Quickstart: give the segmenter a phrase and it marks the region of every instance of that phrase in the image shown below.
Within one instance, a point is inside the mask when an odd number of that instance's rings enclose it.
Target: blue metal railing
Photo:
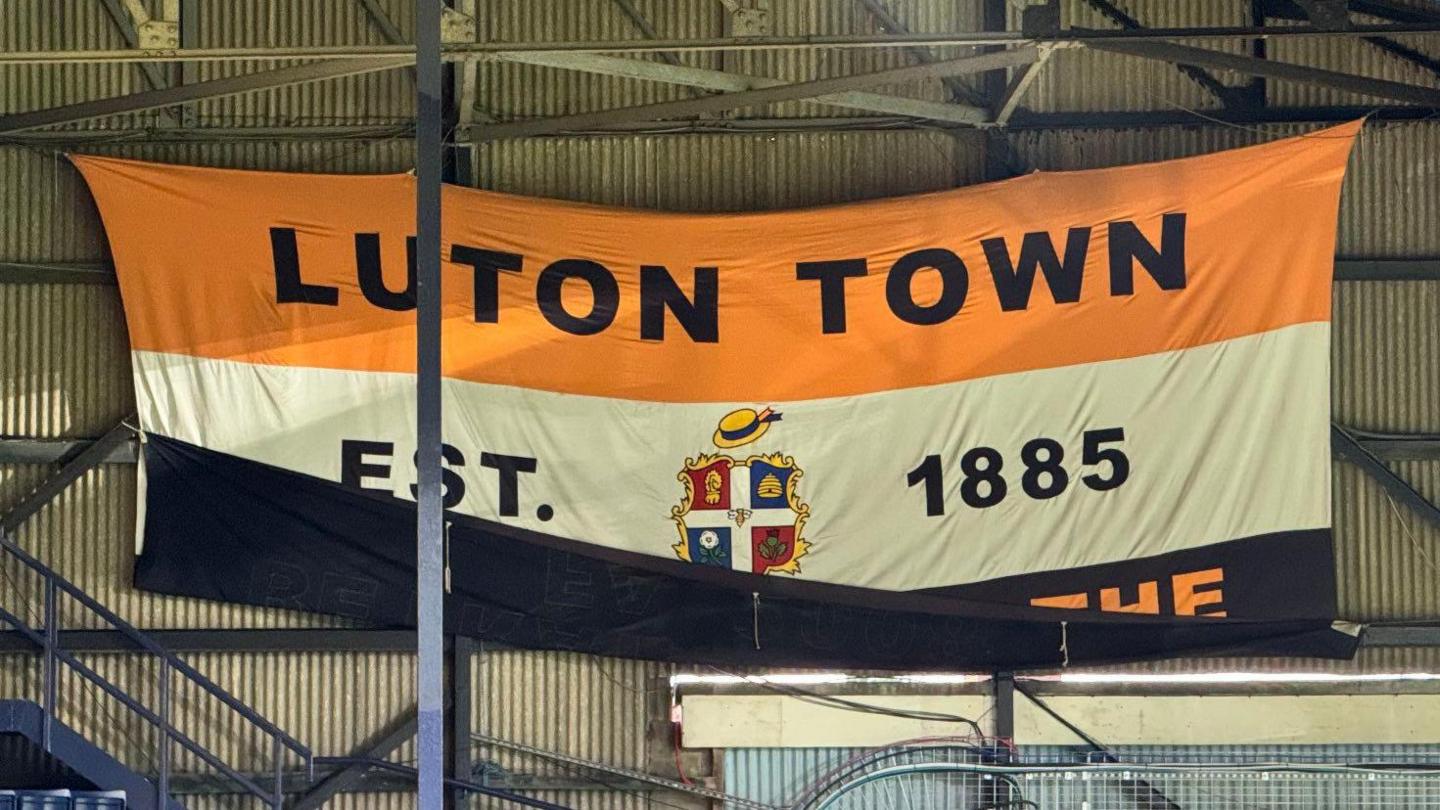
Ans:
[[[57,705],[59,666],[64,665],[157,728],[157,798],[162,810],[168,802],[172,744],[188,752],[276,810],[283,808],[283,780],[286,750],[301,758],[306,772],[313,781],[313,754],[309,749],[185,662],[21,548],[0,534],[0,553],[16,560],[40,576],[44,583],[43,629],[35,629],[14,613],[0,607],[0,623],[8,624],[43,651],[43,743],[48,751]],[[59,643],[59,599],[61,594],[67,595],[159,662],[158,706],[153,709],[91,668]],[[219,756],[174,726],[172,719],[172,679],[178,675],[227,707],[270,740],[273,784],[267,787],[224,761]]]

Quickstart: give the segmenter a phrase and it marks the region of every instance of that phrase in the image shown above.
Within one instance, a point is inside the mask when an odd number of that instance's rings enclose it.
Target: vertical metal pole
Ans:
[[[983,94],[992,114],[998,111],[998,106],[1006,91],[1008,80],[1007,69],[986,71],[982,78]],[[1006,0],[983,0],[981,12],[982,18],[982,31],[1005,32],[1008,26],[1007,18],[1008,12]],[[994,52],[1004,48],[985,48],[982,52]]]
[[[993,755],[990,759],[999,764],[1008,764],[1015,760],[1008,745],[1012,744],[1015,732],[1014,723],[1014,675],[1009,672],[995,672],[992,677],[994,705],[994,735],[997,739],[992,749]],[[1009,807],[1015,804],[1010,788],[1010,783],[1005,781],[997,773],[991,786],[992,794],[989,798],[991,807]]]
[[[56,580],[52,577],[46,577],[44,612],[45,616],[45,652],[43,680],[44,684],[44,712],[42,720],[42,743],[46,752],[51,752],[53,719],[57,709],[57,679],[58,613]]]
[[[281,741],[278,735],[272,735],[272,761],[275,769],[274,778],[274,798],[272,804],[273,810],[282,810],[284,799],[283,768],[283,755]]]
[[[200,47],[198,4],[198,0],[180,0],[178,9],[179,21],[179,42],[182,48]],[[190,61],[179,63],[179,85],[188,85],[196,83],[199,73],[199,63]],[[185,127],[192,127],[196,124],[197,110],[196,105],[183,105],[175,109],[178,122]]]
[[[1268,98],[1267,83],[1264,76],[1252,76],[1248,87],[1250,95],[1249,103],[1253,106],[1258,108],[1266,106]],[[1268,21],[1263,0],[1250,0],[1250,24],[1257,27],[1264,26]],[[1250,41],[1250,51],[1252,56],[1258,59],[1267,59],[1267,43],[1266,39],[1258,37]]]
[[[159,762],[159,771],[156,802],[157,810],[166,810],[168,804],[170,769],[171,712],[170,691],[171,670],[169,660],[161,657],[160,662],[159,703]]]
[[[440,230],[443,111],[440,36],[442,0],[416,0],[417,175],[416,187],[417,337],[417,498],[418,794],[420,810],[440,810],[444,797],[443,520],[441,492],[441,357]]]
[[[1015,734],[1014,675],[1009,672],[999,672],[994,674],[992,681],[993,685],[995,705],[995,736],[1012,743]]]
[[[472,667],[475,642],[468,637],[457,635],[454,639],[452,650],[453,659],[451,689],[452,735],[452,772],[455,779],[469,782],[472,778],[471,738],[472,700]],[[459,810],[470,810],[469,791],[456,788],[453,798],[453,806]]]

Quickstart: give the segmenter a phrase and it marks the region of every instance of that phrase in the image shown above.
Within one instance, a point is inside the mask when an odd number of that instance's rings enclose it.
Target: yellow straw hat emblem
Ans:
[[[749,408],[738,409],[730,412],[721,418],[713,437],[714,444],[721,448],[731,448],[745,445],[757,440],[767,432],[771,423],[781,419],[781,415],[768,407],[759,411]]]

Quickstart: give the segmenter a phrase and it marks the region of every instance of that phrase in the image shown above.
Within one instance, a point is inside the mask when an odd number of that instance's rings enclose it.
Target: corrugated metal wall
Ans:
[[[814,205],[964,185],[982,179],[984,138],[919,129],[568,137],[487,144],[475,156],[481,185],[507,191],[640,207],[717,211]],[[130,410],[132,394],[120,308],[113,287],[0,283],[0,435],[58,438],[97,436]],[[666,666],[555,653],[491,652],[477,658],[475,728],[530,744],[633,767],[658,767],[652,725],[664,729]],[[1371,429],[1434,430],[1440,425],[1440,283],[1341,283],[1335,298],[1335,410],[1342,422]],[[333,619],[139,594],[131,588],[134,469],[110,464],[87,475],[21,531],[19,541],[131,620],[149,628],[334,626]],[[344,754],[411,701],[409,655],[335,654],[214,654],[196,657],[196,665],[324,754]],[[1349,615],[1371,618],[1440,617],[1440,535],[1393,507],[1377,486],[1351,468],[1336,468],[1337,529],[1343,605]],[[1425,122],[1367,128],[1347,186],[1339,243],[1343,255],[1440,256],[1440,124]],[[87,193],[54,145],[0,144],[0,261],[96,261],[106,255],[102,232]],[[159,112],[77,124],[92,140],[82,151],[209,165],[301,171],[379,172],[408,169],[414,147],[403,139],[303,139],[168,143],[133,142],[140,127],[172,127],[170,115]],[[409,72],[396,71],[200,104],[186,125],[216,131],[230,127],[404,124],[412,110]],[[1037,110],[1212,108],[1210,94],[1172,68],[1127,57],[1058,53],[1023,102]],[[380,43],[382,34],[354,0],[200,0],[200,46]],[[684,88],[508,64],[485,64],[477,99],[483,117],[522,118],[686,98]],[[1017,152],[1031,167],[1061,169],[1158,159],[1254,142],[1292,130],[1198,126],[1159,130],[1028,132],[1011,136]],[[609,0],[481,0],[481,39],[624,39],[644,36]],[[11,0],[0,4],[0,49],[119,48],[124,42],[94,0]],[[143,90],[142,73],[132,65],[0,68],[0,114]],[[905,64],[909,57],[881,50],[834,52],[684,53],[683,64],[804,80]],[[876,32],[876,22],[853,1],[769,2],[769,30],[775,34]],[[1434,82],[1369,46],[1294,42],[1272,49],[1273,55],[1420,83]],[[713,0],[635,0],[662,37],[717,36],[729,31],[726,12]],[[1171,669],[1316,668],[1379,671],[1440,668],[1435,650],[1366,650],[1354,665],[1225,660],[1159,665]],[[1246,22],[1241,0],[1130,0],[1125,7],[1147,25]],[[892,12],[914,32],[978,28],[978,1],[890,0]],[[76,692],[70,721],[140,758],[135,730],[90,709]],[[14,502],[52,471],[43,465],[0,465],[0,507]],[[799,102],[721,116],[864,116],[859,113]],[[1337,94],[1271,82],[1270,99],[1294,104],[1351,103]],[[640,807],[644,800],[616,793],[572,792],[551,797],[583,807]],[[564,769],[485,748],[476,755],[502,768],[562,776]],[[1423,493],[1440,499],[1440,464],[1396,465]],[[0,663],[0,695],[22,688],[29,663],[12,656]],[[1079,0],[1066,0],[1066,18],[1072,24],[1113,27]],[[409,796],[341,798],[334,807],[409,806]],[[951,97],[938,81],[890,90],[935,101]],[[404,0],[380,2],[408,36],[410,11]],[[257,68],[224,63],[199,67],[201,79]],[[97,665],[120,672],[125,656],[97,656]]]

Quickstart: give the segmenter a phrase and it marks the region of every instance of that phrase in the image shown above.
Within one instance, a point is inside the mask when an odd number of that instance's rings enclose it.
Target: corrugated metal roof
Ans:
[[[496,190],[625,206],[697,211],[754,210],[806,206],[934,190],[979,181],[984,157],[978,133],[947,134],[942,132],[909,130],[890,132],[763,133],[620,136],[529,139],[483,144],[476,157],[482,186]]]
[[[413,82],[410,71],[394,70],[203,102],[193,106],[200,126],[361,124],[407,121],[413,117]],[[377,27],[369,21],[360,3],[347,0],[308,0],[278,3],[271,0],[201,0],[196,4],[199,33],[195,47],[247,47],[360,44],[386,44]],[[124,49],[127,43],[100,3],[89,0],[14,0],[0,5],[0,50]],[[49,108],[152,89],[137,64],[108,64],[0,66],[0,113]],[[159,111],[79,122],[66,128],[91,129],[174,126],[177,120]],[[197,65],[196,82],[297,64],[294,60],[251,62],[208,62]],[[411,16],[408,4],[387,0],[392,19],[406,31]],[[179,70],[172,64],[156,63],[166,85],[179,81]],[[152,2],[150,12],[158,19],[161,4]]]
[[[1267,57],[1275,60],[1307,65],[1424,87],[1440,87],[1440,74],[1386,50],[1381,44],[1361,38],[1335,38],[1331,39],[1293,38],[1274,40],[1267,45]],[[1388,104],[1388,100],[1316,85],[1272,80],[1267,85],[1268,103],[1279,106],[1373,105]],[[1440,58],[1440,50],[1432,37],[1402,35],[1388,38],[1392,42],[1431,59]],[[1384,24],[1391,21],[1362,15],[1353,15],[1355,22],[1362,24]]]
[[[1214,109],[1221,105],[1211,93],[1170,64],[1140,58],[1077,48],[1056,50],[1020,104],[1037,112],[1106,110],[1129,111],[1181,108]],[[1207,25],[1222,26],[1249,25],[1248,0],[1120,0],[1114,4],[1146,28]],[[1116,30],[1122,27],[1084,0],[1061,0],[1062,25],[1087,28]],[[1185,44],[1238,53],[1247,53],[1244,42],[1232,40],[1192,40]],[[1222,71],[1210,73],[1224,84],[1240,86],[1249,78]],[[1020,14],[1017,4],[1009,4],[1010,29],[1020,29]]]
[[[391,70],[206,102],[195,106],[198,123],[205,127],[391,123],[413,119],[414,101],[413,71]],[[310,0],[278,3],[271,0],[201,0],[196,6],[200,29],[198,47],[253,47],[361,44],[387,44],[378,28],[369,20],[361,3],[350,0]],[[202,63],[196,73],[200,81],[300,64],[295,61]],[[413,15],[407,3],[383,2],[391,20],[407,32]]]
[[[744,74],[768,76],[795,82],[847,75],[868,73],[917,63],[917,57],[900,49],[863,49],[841,50],[809,49],[745,51],[725,56],[724,67]],[[882,27],[861,3],[824,0],[788,0],[768,3],[769,34],[779,36],[813,34],[830,35],[883,33]],[[886,0],[885,6],[911,33],[937,33],[949,31],[972,31],[980,28],[977,3],[936,3],[923,0]],[[791,102],[733,111],[732,116],[847,116],[868,114],[860,111],[815,105],[807,102]],[[867,88],[867,92],[883,93],[940,102],[952,100],[950,93],[938,79],[923,82]],[[935,58],[952,58],[973,53],[973,48],[926,49]],[[973,90],[980,85],[977,76],[958,77],[956,81]]]
[[[491,119],[508,120],[549,116],[652,103],[691,97],[688,90],[680,86],[594,75],[559,69],[509,63],[481,62],[476,106]],[[646,37],[610,0],[584,0],[568,3],[527,2],[523,0],[484,0],[480,4],[478,37],[483,41],[640,40]],[[712,0],[635,0],[634,4],[662,38],[719,36],[723,7]],[[720,57],[715,53],[690,52],[678,56],[684,66],[719,69]]]
[[[13,0],[0,4],[0,51],[80,49],[120,49],[128,46],[100,3],[88,0]],[[0,114],[60,106],[151,89],[136,65],[60,64],[40,66],[0,66],[0,86],[7,91],[0,94]],[[146,126],[160,121],[156,112],[109,119],[108,126]]]

